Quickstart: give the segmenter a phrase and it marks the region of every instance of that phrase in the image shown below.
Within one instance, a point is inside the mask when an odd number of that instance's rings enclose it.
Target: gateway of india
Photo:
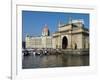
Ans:
[[[88,49],[89,47],[89,31],[84,25],[84,20],[82,19],[79,19],[75,20],[69,20],[69,22],[65,24],[61,24],[61,22],[58,23],[58,30],[50,36],[50,32],[48,26],[46,25],[44,25],[44,27],[42,31],[42,35],[38,37],[39,36],[31,36],[27,35],[25,38],[26,46],[26,48],[40,48],[38,49],[44,48],[48,48],[59,49],[57,48],[62,49]]]

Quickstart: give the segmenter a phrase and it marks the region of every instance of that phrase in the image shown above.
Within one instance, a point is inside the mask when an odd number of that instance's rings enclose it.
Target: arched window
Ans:
[[[77,44],[75,42],[73,45],[73,49],[77,49]]]

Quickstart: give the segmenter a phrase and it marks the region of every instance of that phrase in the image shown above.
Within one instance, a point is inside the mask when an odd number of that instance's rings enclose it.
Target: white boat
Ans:
[[[37,53],[34,51],[33,54],[34,55]]]

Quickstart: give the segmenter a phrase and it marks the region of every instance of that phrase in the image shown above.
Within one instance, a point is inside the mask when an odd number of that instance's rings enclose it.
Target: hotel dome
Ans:
[[[42,36],[49,36],[49,30],[47,25],[46,23],[42,31]]]

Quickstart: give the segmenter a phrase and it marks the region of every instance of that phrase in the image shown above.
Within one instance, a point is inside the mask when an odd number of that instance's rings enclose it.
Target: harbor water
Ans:
[[[36,55],[32,54],[28,56],[23,56],[22,64],[22,68],[25,69],[32,69],[36,68],[34,69],[39,68],[45,68],[60,67],[69,67],[76,66],[74,67],[79,66],[89,66],[89,55],[74,55],[66,54],[52,55]]]

